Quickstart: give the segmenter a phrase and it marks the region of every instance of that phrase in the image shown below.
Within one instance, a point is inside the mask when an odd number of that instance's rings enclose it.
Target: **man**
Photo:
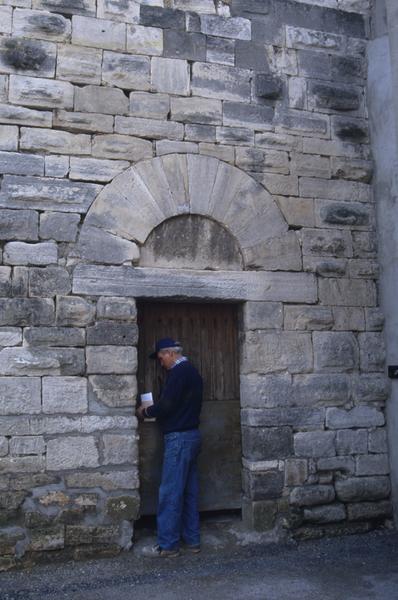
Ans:
[[[165,338],[157,341],[155,352],[149,356],[159,360],[161,366],[167,370],[167,379],[158,401],[152,406],[144,408],[140,406],[136,411],[139,418],[156,418],[164,437],[164,451],[157,517],[158,537],[158,544],[152,548],[144,549],[144,555],[163,557],[174,557],[179,555],[180,539],[184,540],[186,549],[194,553],[200,552],[200,538],[198,504],[198,483],[197,460],[201,443],[198,427],[202,401],[203,387],[202,378],[196,369],[182,354],[181,343],[170,338]]]

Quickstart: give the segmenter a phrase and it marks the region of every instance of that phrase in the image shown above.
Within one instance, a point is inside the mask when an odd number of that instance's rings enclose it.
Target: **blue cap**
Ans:
[[[154,359],[158,358],[157,357],[158,352],[164,349],[169,348],[174,348],[181,347],[181,343],[171,338],[167,337],[168,338],[164,338],[157,341],[155,347],[155,351],[149,355],[149,358]]]

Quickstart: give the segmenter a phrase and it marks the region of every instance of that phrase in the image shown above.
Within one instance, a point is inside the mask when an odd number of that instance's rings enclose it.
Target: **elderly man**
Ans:
[[[203,385],[202,378],[194,366],[182,354],[181,343],[170,338],[165,338],[157,341],[155,352],[149,356],[159,360],[161,366],[167,370],[167,379],[158,401],[153,406],[137,409],[138,418],[156,418],[164,437],[164,454],[157,516],[158,542],[156,546],[144,550],[145,555],[161,557],[174,557],[179,555],[181,537],[187,550],[194,553],[200,552],[200,540],[198,502],[198,484],[197,461],[201,443],[198,427],[202,401]]]

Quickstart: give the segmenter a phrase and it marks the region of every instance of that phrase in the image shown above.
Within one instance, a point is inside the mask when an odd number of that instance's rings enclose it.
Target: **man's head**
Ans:
[[[150,354],[150,358],[154,359],[158,358],[161,366],[167,370],[171,368],[175,363],[178,358],[182,356],[182,348],[181,343],[171,338],[164,338],[157,341],[155,348],[155,352]]]

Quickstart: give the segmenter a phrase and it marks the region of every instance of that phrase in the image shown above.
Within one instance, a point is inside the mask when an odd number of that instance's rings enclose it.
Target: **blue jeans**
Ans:
[[[164,451],[161,484],[159,490],[159,499],[157,519],[158,535],[158,544],[163,549],[175,549],[179,547],[181,537],[187,545],[198,545],[200,541],[200,534],[198,504],[198,495],[199,491],[197,461],[201,445],[200,431],[196,430],[169,433],[164,436]]]

